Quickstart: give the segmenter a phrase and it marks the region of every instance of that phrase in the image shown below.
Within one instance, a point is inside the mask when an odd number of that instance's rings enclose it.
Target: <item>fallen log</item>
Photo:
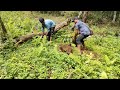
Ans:
[[[16,39],[15,40],[16,46],[18,46],[18,45],[23,43],[31,39],[35,36],[40,36],[48,34],[46,33],[42,34],[44,33],[35,33],[37,34],[33,33],[31,33],[20,37]]]
[[[68,17],[65,21],[57,25],[56,24],[55,31],[57,31],[64,27],[69,25],[71,21],[70,17],[69,19]]]
[[[20,37],[16,39],[15,40],[16,46],[18,46],[18,44],[21,44],[26,41],[33,38],[33,37],[36,35],[32,33],[32,34],[25,35]]]
[[[16,46],[20,45],[18,44],[22,44],[22,43],[27,41],[33,38],[33,37],[38,35],[39,36],[43,36],[48,34],[46,33],[42,34],[44,33],[32,33],[22,36],[18,37],[20,38],[15,39]],[[71,20],[69,17],[68,19],[67,19],[63,22],[57,25],[56,26],[54,31],[56,32],[62,28],[69,25]]]

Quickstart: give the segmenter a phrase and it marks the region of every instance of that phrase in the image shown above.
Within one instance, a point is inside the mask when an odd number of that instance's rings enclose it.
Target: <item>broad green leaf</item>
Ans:
[[[100,75],[100,79],[108,79],[107,75],[105,71],[103,71]]]

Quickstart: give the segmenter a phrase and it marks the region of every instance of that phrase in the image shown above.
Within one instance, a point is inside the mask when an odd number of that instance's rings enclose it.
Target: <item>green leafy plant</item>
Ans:
[[[40,29],[41,26],[38,21],[36,21],[30,13],[26,12],[13,12],[7,11],[9,12],[1,12],[1,14],[5,23],[5,25],[9,33],[8,34],[8,41],[6,41],[6,43],[2,45],[0,43],[0,78],[3,79],[119,79],[120,77],[120,42],[120,38],[115,36],[115,30],[118,30],[118,27],[105,26],[101,27],[94,25],[90,27],[94,30],[94,35],[85,39],[85,44],[88,50],[84,51],[84,54],[80,55],[78,53],[77,49],[73,43],[72,45],[73,49],[73,53],[69,55],[63,52],[59,51],[58,47],[60,43],[69,44],[67,43],[72,43],[71,36],[72,31],[67,29],[71,27],[71,25],[67,28],[63,28],[59,31],[53,36],[53,40],[51,43],[47,41],[46,36],[42,38],[41,36],[37,36],[30,40],[15,48],[13,42],[12,43],[13,38],[21,36],[32,32],[33,28],[37,25],[38,29],[38,31],[42,31]],[[54,16],[50,16],[50,17],[54,19]],[[58,17],[62,19],[65,17]]]

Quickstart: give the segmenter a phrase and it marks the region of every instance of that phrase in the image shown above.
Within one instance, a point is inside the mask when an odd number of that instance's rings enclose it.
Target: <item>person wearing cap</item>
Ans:
[[[44,29],[47,28],[47,31],[48,41],[51,41],[52,40],[52,36],[54,33],[54,31],[56,24],[53,20],[48,19],[44,20],[44,18],[40,17],[42,18],[39,18],[40,23],[42,24],[42,28],[41,29],[44,34]]]
[[[80,21],[77,17],[74,17],[72,21],[73,22],[75,23],[73,28],[77,31],[78,38],[77,36],[76,40],[76,44],[78,45],[75,45],[79,48],[78,49],[82,55],[82,50],[85,49],[84,39],[88,37],[90,34],[90,30],[88,26],[88,24],[87,26],[84,22]],[[83,47],[83,48],[82,49],[82,47]]]

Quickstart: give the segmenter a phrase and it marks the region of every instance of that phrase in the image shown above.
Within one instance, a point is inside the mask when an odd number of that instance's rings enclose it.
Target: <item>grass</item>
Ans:
[[[46,37],[43,38],[39,37],[35,37],[35,38],[24,43],[17,48],[15,48],[8,42],[5,46],[6,49],[2,49],[4,50],[0,52],[0,78],[5,79],[11,78],[20,79],[64,79],[68,78],[75,79],[84,79],[82,78],[89,79],[119,79],[120,77],[120,71],[119,67],[120,59],[120,41],[120,37],[116,37],[115,35],[115,31],[117,31],[119,27],[115,27],[103,25],[98,27],[99,26],[92,25],[91,28],[94,32],[94,35],[86,39],[85,43],[88,49],[88,50],[85,51],[83,55],[78,55],[77,48],[76,49],[73,43],[72,45],[74,50],[73,54],[67,55],[66,53],[60,52],[59,51],[57,47],[58,47],[60,43],[71,43],[71,38],[70,38],[72,31],[68,30],[72,24],[67,27],[69,28],[64,28],[59,31],[58,32],[54,38],[53,42],[51,44],[47,42]],[[45,14],[34,13],[32,16],[31,12],[26,12],[21,11],[23,12],[1,12],[2,17],[9,32],[10,38],[12,38],[16,36],[20,36],[28,33],[32,31],[32,28],[36,25],[41,26],[38,21],[39,20],[34,18],[36,17],[44,17],[45,19],[49,18],[53,20],[57,23],[64,21],[66,19],[63,17],[57,17]],[[20,28],[21,25],[24,28]]]

